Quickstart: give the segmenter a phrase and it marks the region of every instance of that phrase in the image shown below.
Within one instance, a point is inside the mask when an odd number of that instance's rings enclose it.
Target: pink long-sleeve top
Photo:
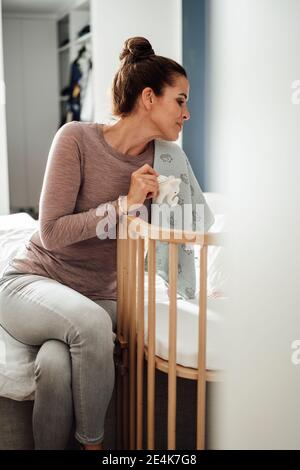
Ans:
[[[123,154],[112,147],[105,141],[102,128],[104,124],[94,123],[71,122],[66,124],[59,129],[54,138],[49,153],[39,205],[39,227],[25,246],[24,251],[10,262],[10,266],[22,273],[33,273],[51,278],[74,289],[93,300],[106,299],[117,300],[117,264],[116,260],[117,238],[100,239],[97,235],[96,226],[107,214],[103,209],[109,201],[116,207],[119,195],[126,195],[129,191],[131,174],[146,163],[153,167],[154,155],[154,140],[150,141],[144,152],[137,156]],[[150,199],[143,203],[150,212]]]

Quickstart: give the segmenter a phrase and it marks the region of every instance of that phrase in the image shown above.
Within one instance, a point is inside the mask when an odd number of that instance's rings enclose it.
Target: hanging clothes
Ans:
[[[91,82],[91,78],[92,64],[88,49],[83,55],[82,55],[78,61],[81,72],[81,77],[79,82],[80,88],[80,121],[93,120],[89,118],[91,114],[87,108],[85,104],[87,96],[87,92],[91,93],[92,87],[88,84]]]
[[[66,122],[75,121],[81,121],[81,111],[87,90],[89,77],[92,64],[89,51],[84,45],[80,50],[76,59],[71,65],[70,79],[69,92],[69,98],[67,107]]]
[[[81,97],[81,112],[80,117],[81,121],[83,121],[90,122],[94,120],[94,116],[93,99],[92,100],[93,92],[93,85],[92,87],[93,79],[93,75],[92,68],[90,68],[88,75],[86,89],[83,97]]]

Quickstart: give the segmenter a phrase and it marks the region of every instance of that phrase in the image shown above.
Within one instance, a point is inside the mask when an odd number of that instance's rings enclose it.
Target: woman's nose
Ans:
[[[183,119],[185,120],[189,120],[190,118],[190,112],[187,110],[186,110],[183,115]]]
[[[183,120],[188,120],[190,119],[190,115],[187,105],[186,105],[184,110],[183,113]]]

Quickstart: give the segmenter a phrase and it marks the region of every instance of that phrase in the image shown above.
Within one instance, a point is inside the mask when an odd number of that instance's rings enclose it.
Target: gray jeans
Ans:
[[[116,322],[116,300],[101,300],[93,301],[73,289],[52,279],[37,275],[19,273],[10,268],[0,280],[0,323],[11,336],[25,344],[40,346],[35,363],[35,372],[36,388],[33,415],[33,430],[35,449],[63,449],[67,444],[72,425],[74,409],[76,427],[75,438],[82,444],[98,444],[104,440],[104,424],[106,412],[113,392],[115,378],[114,359],[114,349]]]

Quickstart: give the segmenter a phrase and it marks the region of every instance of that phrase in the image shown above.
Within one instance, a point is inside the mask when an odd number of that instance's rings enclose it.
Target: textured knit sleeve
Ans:
[[[97,225],[107,214],[105,211],[109,203],[112,204],[109,209],[116,208],[117,200],[102,204],[85,212],[78,213],[74,213],[77,198],[81,183],[81,158],[79,145],[78,143],[81,131],[79,123],[75,122],[64,124],[57,132],[53,140],[49,154],[42,189],[39,207],[39,228],[41,241],[44,247],[48,250],[56,250],[81,241],[97,236]],[[117,216],[108,220],[117,222]]]

